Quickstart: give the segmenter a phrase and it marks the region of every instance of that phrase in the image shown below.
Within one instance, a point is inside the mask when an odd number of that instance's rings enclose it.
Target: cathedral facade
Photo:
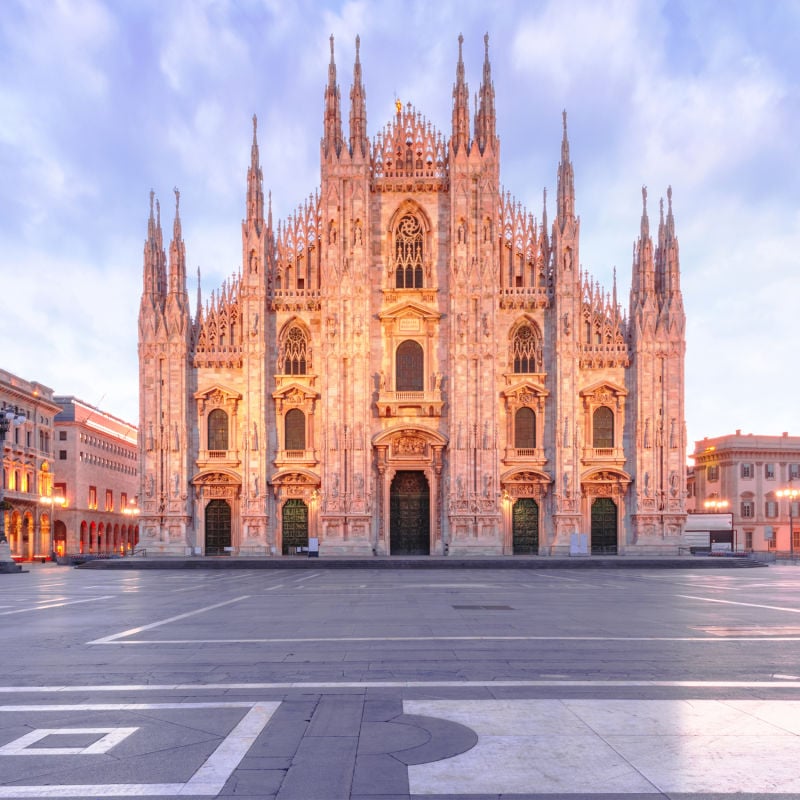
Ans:
[[[357,41],[346,136],[332,40],[324,105],[319,188],[291,217],[275,224],[264,193],[255,118],[242,233],[242,267],[209,298],[190,311],[178,192],[169,255],[164,249],[159,208],[151,195],[139,322],[140,404],[140,542],[150,554],[286,555],[319,545],[320,555],[482,555],[677,552],[685,517],[684,314],[670,189],[666,214],[662,200],[655,241],[650,232],[645,189],[628,310],[584,272],[565,113],[552,226],[545,199],[538,221],[500,187],[500,153],[487,37],[482,77],[472,120],[460,39],[449,137],[438,131],[413,106],[396,103],[396,113],[371,140],[367,134],[366,100]]]

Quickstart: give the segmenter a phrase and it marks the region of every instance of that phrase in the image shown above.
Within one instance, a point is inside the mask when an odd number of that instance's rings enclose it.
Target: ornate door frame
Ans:
[[[534,469],[518,469],[511,470],[500,477],[500,484],[503,527],[503,554],[509,555],[513,554],[513,505],[516,500],[522,498],[530,498],[536,501],[539,507],[539,549],[547,544],[547,533],[544,523],[544,514],[545,502],[552,479],[547,473]]]
[[[195,505],[196,511],[194,537],[194,541],[189,543],[194,547],[201,549],[201,553],[205,555],[205,534],[206,526],[205,511],[206,507],[211,500],[220,499],[226,500],[231,508],[231,545],[235,554],[241,544],[242,533],[241,526],[241,500],[242,488],[240,476],[230,472],[218,470],[202,472],[194,477],[190,482],[194,486],[196,501]]]
[[[444,452],[448,442],[446,437],[435,431],[416,425],[403,425],[394,427],[377,435],[373,440],[374,463],[378,474],[377,489],[377,526],[375,532],[374,549],[377,554],[386,555],[390,554],[390,494],[392,481],[398,471],[422,471],[428,481],[430,496],[430,554],[441,554],[445,553],[446,537],[443,527],[443,504],[442,473]]]

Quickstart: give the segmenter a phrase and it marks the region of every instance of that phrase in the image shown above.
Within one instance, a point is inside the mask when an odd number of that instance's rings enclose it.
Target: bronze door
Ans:
[[[284,505],[282,511],[282,555],[292,555],[302,552],[302,548],[308,548],[308,508],[302,500],[296,499],[289,499]]]
[[[208,503],[205,512],[205,555],[227,555],[231,551],[224,548],[231,548],[231,508],[227,501],[221,500],[213,500]]]
[[[538,554],[539,548],[539,510],[537,502],[531,498],[519,498],[513,506],[512,533],[513,554]]]
[[[593,502],[591,512],[591,554],[617,554],[617,507],[613,500],[606,498],[598,498]]]
[[[422,471],[398,471],[392,481],[390,493],[390,554],[395,555],[430,555],[430,494],[428,482]]]

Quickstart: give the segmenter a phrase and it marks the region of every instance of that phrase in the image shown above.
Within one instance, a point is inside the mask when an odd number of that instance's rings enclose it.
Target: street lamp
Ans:
[[[6,504],[4,496],[5,482],[3,474],[0,480],[0,573],[22,572],[22,567],[15,562],[11,556],[10,546],[5,533],[5,524]],[[20,426],[27,421],[27,417],[15,406],[4,406],[0,413],[0,466],[4,460],[5,450],[5,436],[12,425]]]
[[[715,513],[723,510],[729,507],[729,503],[727,500],[712,499],[704,501],[704,506],[709,512]]]
[[[793,505],[800,496],[800,489],[790,488],[782,489],[775,492],[776,497],[789,499],[789,521],[790,531],[789,529],[790,556],[793,560],[794,556],[793,535]]]

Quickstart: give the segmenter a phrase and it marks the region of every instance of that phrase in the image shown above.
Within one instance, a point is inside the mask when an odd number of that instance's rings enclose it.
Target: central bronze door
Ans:
[[[531,498],[520,498],[513,505],[512,534],[513,553],[538,555],[539,547],[539,508],[535,500]]]
[[[609,498],[598,498],[593,502],[591,510],[591,554],[617,554],[617,505]]]
[[[398,471],[392,482],[390,492],[390,554],[395,555],[430,555],[430,493],[427,479],[422,471]]]
[[[308,506],[300,499],[288,499],[284,505],[282,511],[282,555],[292,555],[303,552],[303,548],[308,548]]]
[[[208,503],[205,512],[205,555],[228,555],[231,551],[224,548],[231,548],[231,507],[225,500],[213,500]]]

